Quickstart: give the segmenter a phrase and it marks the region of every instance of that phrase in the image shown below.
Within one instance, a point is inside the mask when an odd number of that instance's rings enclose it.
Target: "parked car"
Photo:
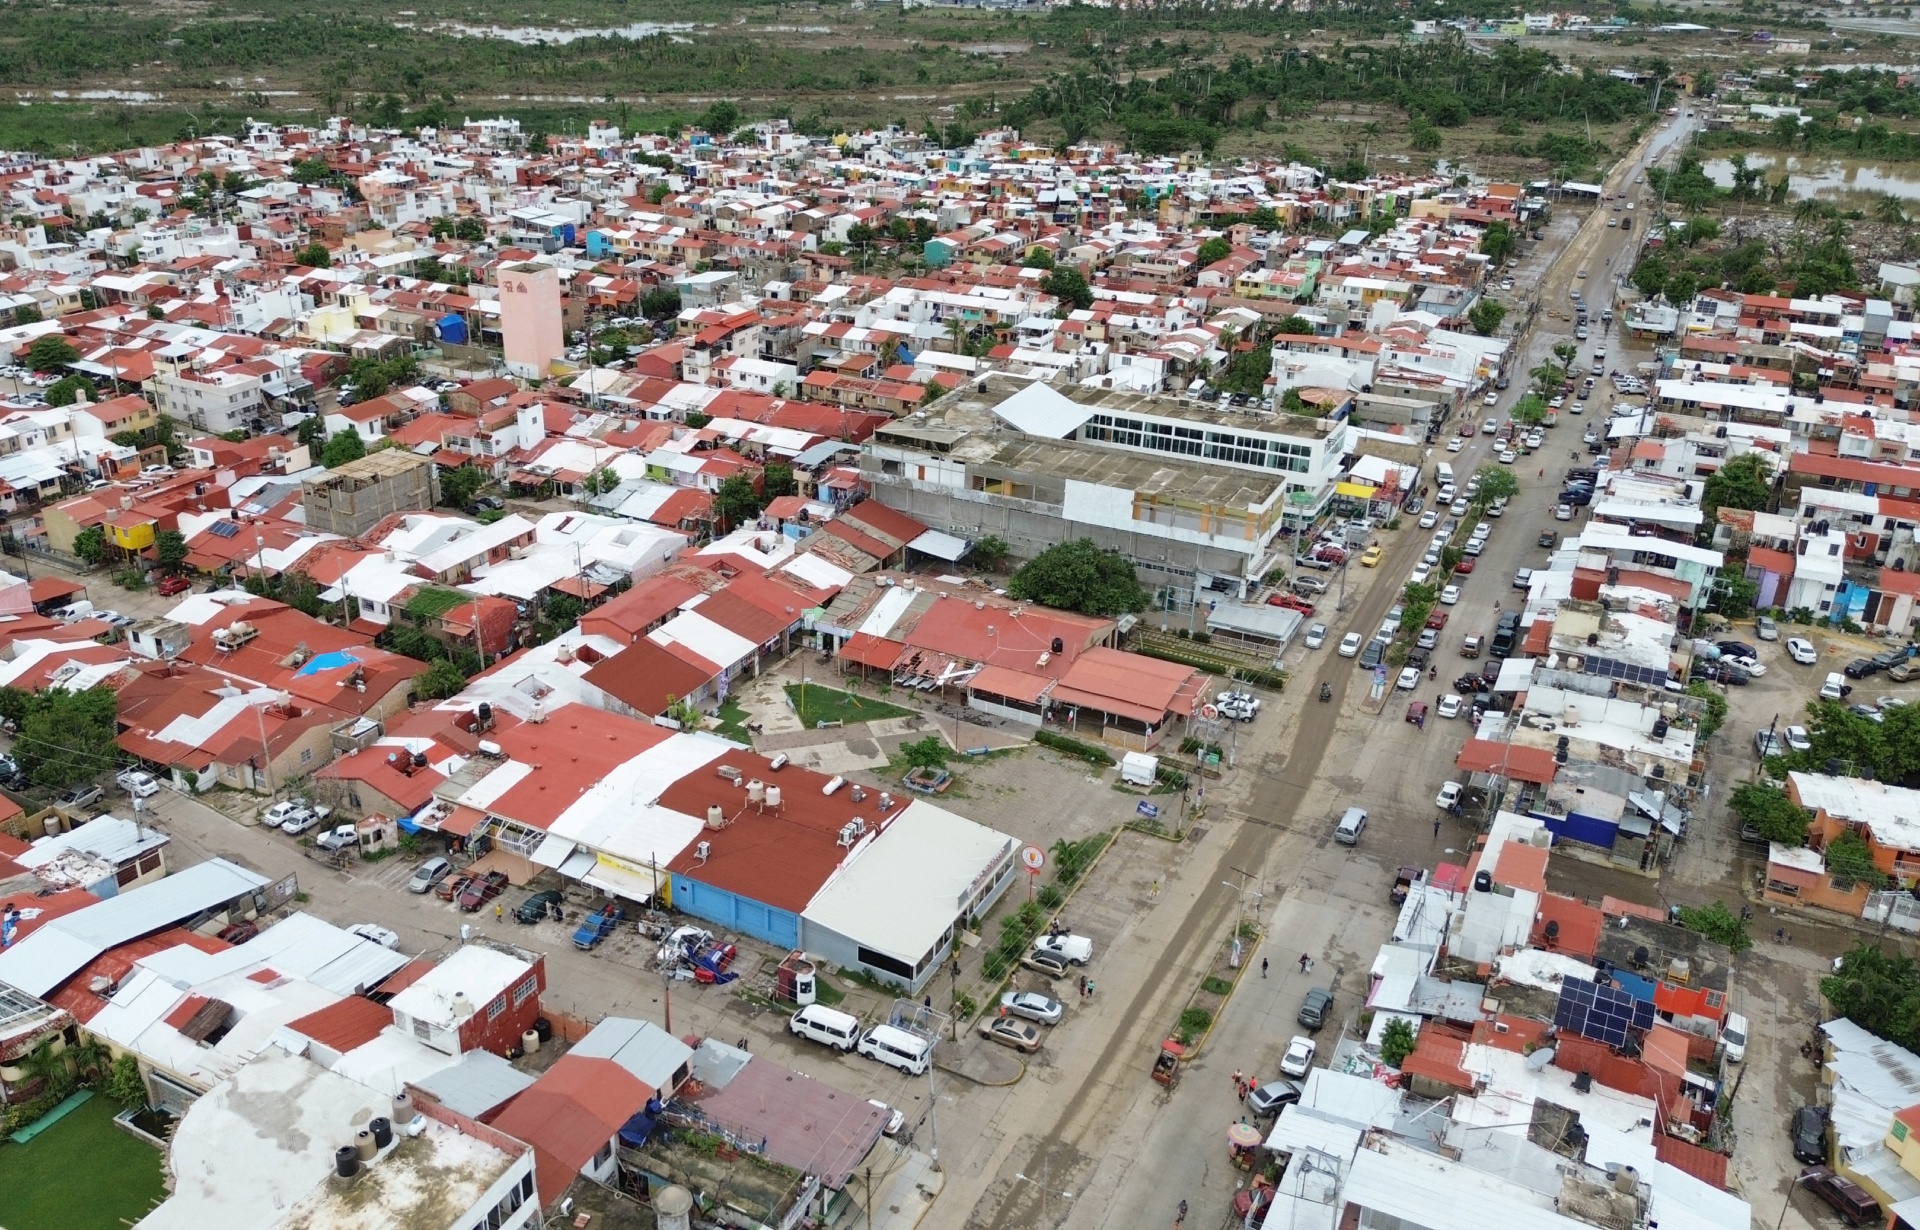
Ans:
[[[452,865],[446,858],[437,856],[428,859],[417,867],[415,872],[408,882],[408,891],[419,894],[431,891],[452,873]]]
[[[1249,1108],[1256,1117],[1276,1116],[1286,1105],[1297,1102],[1302,1094],[1302,1087],[1294,1081],[1278,1080],[1254,1088],[1248,1093],[1246,1101]]]
[[[1456,719],[1462,710],[1464,702],[1460,696],[1452,693],[1441,696],[1437,709],[1437,713],[1439,717],[1447,719]]]
[[[1827,1111],[1821,1107],[1809,1105],[1800,1108],[1793,1114],[1790,1130],[1793,1156],[1798,1162],[1819,1163],[1826,1161],[1825,1140],[1828,1117]]]
[[[584,919],[576,929],[573,938],[574,947],[581,950],[590,950],[594,948],[615,930],[625,916],[625,907],[615,901],[609,901]]]
[[[1305,639],[1307,649],[1318,649],[1324,645],[1328,632],[1326,625],[1322,623],[1315,623],[1310,627]]]
[[[156,795],[160,789],[158,781],[151,775],[143,771],[129,768],[116,775],[116,783],[130,795],[135,798],[147,798]]]
[[[1850,678],[1866,678],[1881,669],[1873,660],[1866,658],[1856,658],[1846,664],[1843,668],[1843,673]]]
[[[509,883],[507,873],[495,870],[486,872],[483,876],[470,879],[469,883],[458,895],[457,904],[461,910],[469,912],[476,911],[502,893]]]
[[[1765,641],[1775,641],[1779,639],[1779,631],[1776,622],[1769,616],[1761,615],[1756,618],[1756,625],[1755,634],[1758,639]]]
[[[1443,587],[1439,595],[1438,599],[1441,604],[1450,606],[1458,603],[1461,593],[1460,587],[1454,584],[1450,584]]]
[[[389,949],[397,949],[399,945],[399,936],[393,930],[371,923],[359,923],[346,928],[349,933]]]
[[[1310,1038],[1303,1036],[1295,1036],[1291,1040],[1280,1061],[1280,1069],[1287,1076],[1304,1078],[1311,1069],[1317,1050],[1317,1044]]]
[[[530,925],[550,916],[563,898],[558,890],[545,890],[531,894],[516,907],[514,917],[517,923]]]
[[[1066,975],[1068,971],[1067,963],[1050,952],[1032,951],[1022,958],[1021,965],[1051,978],[1058,978]]]
[[[980,1033],[990,1040],[1029,1053],[1037,1051],[1042,1043],[1039,1030],[1032,1024],[1009,1017],[996,1017],[983,1021],[980,1026]]]
[[[1362,554],[1359,561],[1363,567],[1374,567],[1378,565],[1383,555],[1382,549],[1376,545],[1367,548]]]
[[[444,901],[454,901],[464,892],[475,877],[469,874],[463,874],[440,881],[434,888],[434,895]]]
[[[1334,999],[1333,993],[1327,988],[1317,987],[1308,991],[1297,1015],[1297,1023],[1311,1030],[1316,1030],[1322,1027],[1330,1014]]]
[[[314,809],[300,806],[290,813],[287,819],[280,824],[281,830],[289,835],[298,836],[319,825],[323,819]]]
[[[1092,939],[1062,932],[1042,935],[1035,940],[1031,951],[1037,953],[1046,953],[1074,965],[1085,965],[1093,956],[1094,946]]]
[[[358,835],[356,826],[352,824],[344,824],[333,828],[315,840],[315,848],[328,852],[339,852],[356,848],[358,844]]]
[[[156,592],[161,596],[171,596],[189,591],[192,583],[186,577],[176,574],[166,576],[160,579],[156,586]]]
[[[55,807],[68,810],[86,808],[100,801],[104,793],[102,788],[96,784],[80,784],[60,793],[54,800]]]
[[[1823,1166],[1810,1166],[1803,1171],[1799,1181],[1838,1213],[1845,1221],[1854,1226],[1878,1225],[1884,1220],[1878,1203],[1871,1195],[1858,1185]]]
[[[1799,637],[1789,637],[1786,642],[1787,651],[1793,661],[1802,665],[1813,665],[1818,663],[1818,653],[1810,641]]]
[[[1460,782],[1449,780],[1444,782],[1435,798],[1435,807],[1443,811],[1450,811],[1458,804],[1464,789]]]
[[[216,938],[225,943],[239,945],[253,938],[260,932],[257,923],[250,920],[244,920],[229,925],[218,932]]]
[[[1047,1025],[1059,1024],[1065,1009],[1059,1001],[1037,992],[1029,991],[1008,991],[1000,997],[1000,1006],[1009,1014]]]

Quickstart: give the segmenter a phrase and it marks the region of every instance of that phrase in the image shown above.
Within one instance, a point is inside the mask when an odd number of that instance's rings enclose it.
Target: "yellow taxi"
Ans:
[[[1374,567],[1378,565],[1383,555],[1382,548],[1376,544],[1368,547],[1359,558],[1359,563],[1366,567]]]

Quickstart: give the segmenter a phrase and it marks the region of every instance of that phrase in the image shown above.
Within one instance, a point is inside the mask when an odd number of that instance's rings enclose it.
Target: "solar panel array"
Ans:
[[[1618,679],[1631,683],[1655,687],[1662,686],[1669,677],[1667,670],[1635,665],[1587,654],[1582,658],[1582,668],[1584,673],[1606,678]]]
[[[233,538],[238,535],[240,527],[239,523],[231,520],[215,522],[208,530],[213,536],[224,538]]]
[[[1653,1004],[1636,1000],[1625,992],[1610,986],[1584,981],[1570,981],[1564,984],[1554,1017],[1556,1027],[1614,1047],[1625,1047],[1630,1030],[1652,1028]]]

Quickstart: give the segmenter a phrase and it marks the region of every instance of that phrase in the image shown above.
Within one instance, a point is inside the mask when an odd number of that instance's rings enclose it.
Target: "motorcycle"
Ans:
[[[1332,694],[1332,690],[1329,683],[1323,682],[1320,687],[1319,694],[1319,700],[1322,702],[1330,701]]]

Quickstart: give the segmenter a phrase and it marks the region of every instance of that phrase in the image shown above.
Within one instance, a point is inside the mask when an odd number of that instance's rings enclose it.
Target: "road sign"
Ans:
[[[1029,844],[1022,851],[1021,858],[1024,865],[1029,872],[1036,874],[1043,868],[1045,861],[1045,855],[1041,848]]]

